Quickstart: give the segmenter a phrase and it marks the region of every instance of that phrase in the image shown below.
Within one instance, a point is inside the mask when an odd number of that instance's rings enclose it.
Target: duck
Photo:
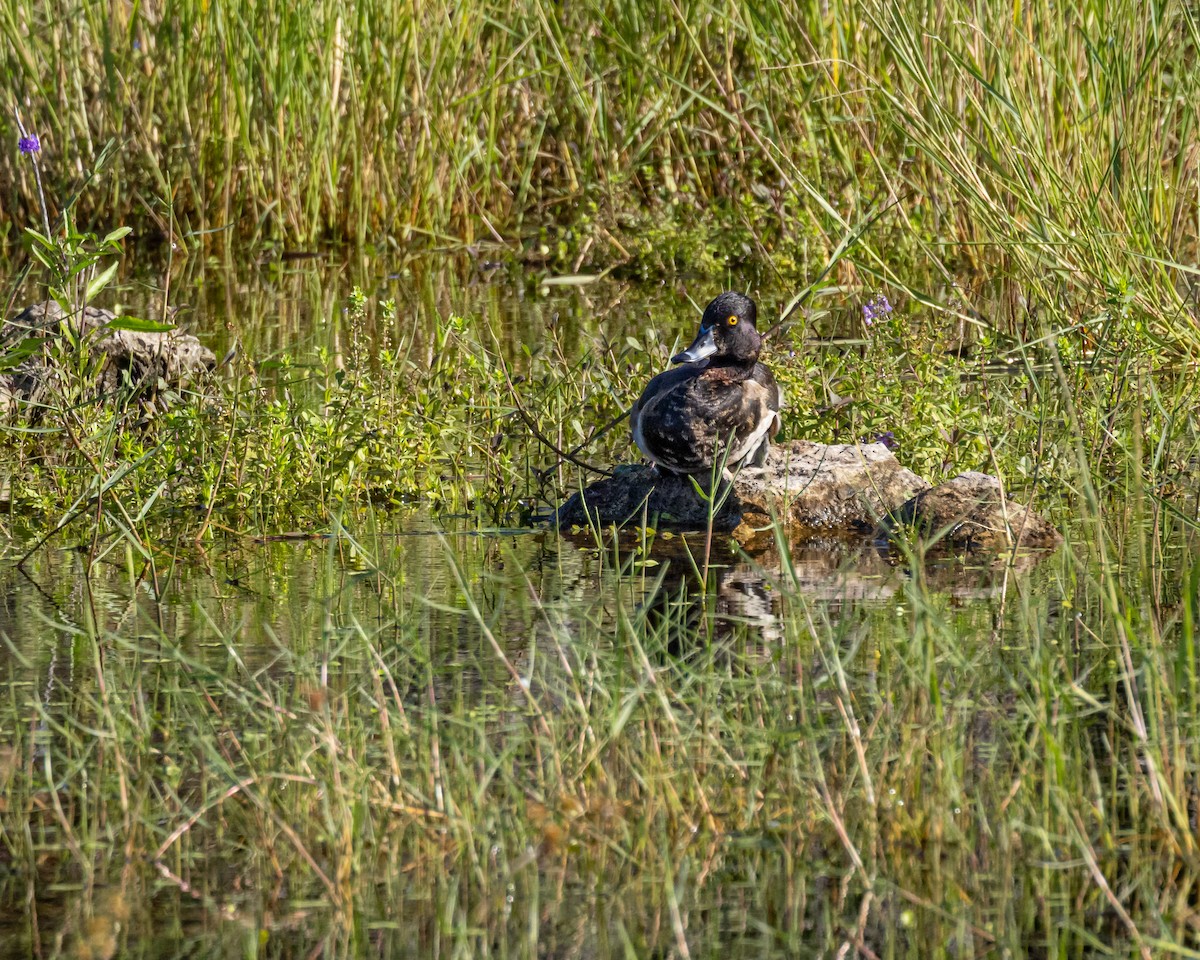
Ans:
[[[705,308],[698,333],[690,346],[670,359],[678,366],[653,376],[630,412],[634,444],[659,473],[689,475],[711,473],[715,463],[721,462],[727,481],[739,468],[762,468],[771,442],[781,427],[782,393],[769,368],[758,360],[764,338],[756,330],[757,308],[751,297],[729,290],[718,295]]]

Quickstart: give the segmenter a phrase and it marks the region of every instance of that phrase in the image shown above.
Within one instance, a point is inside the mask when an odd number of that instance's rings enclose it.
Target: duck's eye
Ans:
[[[727,321],[728,325],[732,326],[737,324],[739,320],[738,315],[730,315]]]

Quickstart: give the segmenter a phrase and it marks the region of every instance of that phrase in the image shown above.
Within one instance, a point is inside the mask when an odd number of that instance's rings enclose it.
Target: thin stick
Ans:
[[[1152,955],[1134,921],[1111,888],[1106,877],[1100,869],[1090,842],[1086,838],[1086,830],[1082,819],[1077,811],[1072,811],[1073,822],[1078,832],[1079,849],[1093,879],[1129,933],[1144,960],[1150,960]]]
[[[51,231],[47,208],[40,171],[40,165],[34,151],[28,154],[34,168],[46,239],[50,238]],[[22,121],[19,108],[14,105],[14,116],[22,138],[28,138],[29,134]],[[40,150],[40,137],[37,145]]]
[[[596,440],[625,419],[631,415],[632,407],[624,411],[603,427],[596,430],[592,433],[583,441],[571,450],[567,455],[573,455]]]
[[[610,477],[614,475],[612,471],[599,467],[576,458],[571,452],[564,451],[543,435],[536,423],[524,408],[512,382],[505,360],[501,355],[498,359],[509,391],[519,416],[536,439],[557,454],[560,458],[584,469],[601,475]],[[610,427],[629,414],[625,413],[608,427]]]

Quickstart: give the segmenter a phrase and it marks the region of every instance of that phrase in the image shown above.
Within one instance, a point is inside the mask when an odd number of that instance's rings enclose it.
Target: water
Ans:
[[[291,692],[302,705],[318,695],[367,696],[371,667],[359,639],[367,634],[389,662],[397,648],[418,649],[428,665],[429,688],[402,684],[399,694],[415,723],[435,690],[440,714],[484,717],[500,743],[519,699],[477,621],[465,612],[453,565],[466,577],[490,632],[516,670],[547,688],[566,688],[552,640],[620,643],[613,598],[624,594],[635,608],[662,607],[669,635],[652,659],[659,668],[673,660],[709,671],[714,650],[736,651],[737,661],[769,667],[794,649],[801,614],[842,639],[845,669],[860,679],[876,673],[882,623],[906,616],[909,569],[874,543],[796,545],[785,573],[776,550],[751,558],[718,553],[711,597],[679,599],[679,585],[692,577],[678,540],[653,553],[653,567],[615,567],[597,546],[542,530],[480,531],[467,522],[412,511],[393,516],[396,527],[363,540],[361,552],[336,539],[217,543],[204,554],[183,552],[157,582],[135,581],[118,558],[84,581],[84,555],[74,550],[45,549],[23,571],[7,565],[0,574],[0,633],[7,641],[0,658],[8,698],[38,702],[38,738],[53,738],[54,724],[82,724],[97,696],[95,652],[79,635],[79,625],[97,622],[102,655],[141,672],[149,699],[170,698],[197,676],[227,712],[225,678],[258,678],[237,688],[250,697],[257,685]],[[470,877],[406,866],[381,849],[376,893],[362,896],[349,931],[336,923],[328,901],[311,889],[296,903],[281,889],[236,888],[245,881],[235,867],[222,882],[222,864],[237,857],[215,845],[210,860],[166,880],[139,870],[101,870],[107,881],[86,895],[93,928],[87,927],[83,880],[65,857],[50,823],[32,888],[24,866],[0,859],[0,894],[8,941],[0,957],[27,956],[33,942],[25,896],[34,893],[41,943],[76,943],[111,914],[121,956],[220,955],[263,948],[270,956],[295,956],[322,942],[334,952],[414,956],[492,944],[528,957],[549,950],[579,957],[620,952],[624,936],[646,947],[674,940],[665,923],[664,878],[591,862],[593,837],[531,846],[499,893],[474,890]],[[685,900],[695,918],[687,939],[772,956],[833,936],[820,904],[844,869],[834,848],[797,870],[786,839],[766,824],[758,830],[722,830],[676,869],[717,873]],[[1006,576],[990,568],[947,561],[928,571],[962,631],[1000,644],[1013,668],[1021,655],[1004,609]],[[242,738],[270,736],[269,714],[249,710],[234,727]],[[615,812],[589,811],[588,818],[615,818],[622,837],[630,812],[612,800]],[[816,681],[831,668],[811,652],[799,657]],[[1052,584],[1035,573],[1022,587],[1045,592]]]
[[[915,569],[900,555],[873,541],[799,542],[748,556],[719,543],[705,590],[696,589],[704,535],[598,542],[537,527],[499,527],[417,506],[375,515],[364,525],[265,540],[220,533],[210,545],[159,544],[152,569],[117,549],[91,568],[68,534],[0,570],[0,715],[11,747],[0,756],[0,784],[17,781],[16,764],[41,768],[58,789],[6,794],[7,825],[28,822],[32,842],[0,845],[0,956],[439,955],[589,956],[740,952],[772,956],[838,948],[864,934],[879,950],[895,929],[918,925],[902,954],[947,937],[985,949],[989,934],[934,908],[912,920],[913,903],[957,895],[915,862],[890,872],[924,893],[850,897],[847,855],[819,797],[854,797],[855,744],[834,730],[856,703],[885,702],[903,727],[931,708],[925,674],[936,661],[956,724],[996,723],[1009,678],[1026,668],[1026,628],[1054,629],[1064,588],[1057,565],[1021,571],[951,557]],[[220,357],[235,340],[254,358],[365,350],[380,337],[410,335],[427,352],[436,320],[454,313],[488,320],[510,359],[554,330],[564,350],[581,352],[589,338],[690,337],[696,317],[680,294],[705,302],[710,286],[541,286],[535,278],[467,263],[318,262],[193,266],[172,278],[172,299],[192,304],[188,324]],[[839,760],[793,798],[774,794],[773,765],[800,762],[814,711],[828,709]],[[549,726],[588,716],[557,762],[579,767],[548,796],[530,697]],[[895,642],[928,643],[927,616],[963,638],[962,647],[928,662]],[[693,766],[694,784],[664,751],[763,781],[746,794]],[[132,313],[150,314],[161,276],[148,273],[120,291]],[[368,326],[354,331],[340,307],[356,285],[369,292]],[[338,850],[369,819],[376,824],[339,880]],[[364,777],[344,809],[333,769]],[[380,711],[413,728],[411,738],[373,728]],[[378,305],[390,296],[399,304],[397,329]],[[395,819],[385,831],[377,821],[386,795]],[[988,753],[994,735],[977,732],[972,748]],[[622,738],[636,728],[647,763]],[[390,764],[406,770],[403,785],[387,779]],[[470,793],[487,789],[498,799],[476,805]]]

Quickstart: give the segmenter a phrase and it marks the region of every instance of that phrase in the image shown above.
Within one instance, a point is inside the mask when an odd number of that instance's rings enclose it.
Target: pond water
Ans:
[[[420,505],[266,539],[222,534],[206,546],[162,544],[151,575],[121,549],[92,566],[72,542],[53,541],[16,565],[37,534],[12,517],[15,541],[0,569],[0,812],[9,835],[0,846],[0,956],[716,956],[976,956],[1086,942],[1070,917],[1085,916],[1099,941],[1128,935],[1071,835],[1073,791],[1127,798],[1114,781],[1130,774],[1102,701],[1121,702],[1120,650],[1104,627],[1105,589],[1064,555],[1016,570],[988,559],[920,560],[873,541],[783,543],[750,557],[719,543],[703,579],[704,535],[561,536],[543,525],[501,527]],[[341,308],[354,285],[370,293],[368,343],[380,336],[381,299],[396,298],[400,324],[420,339],[440,316],[482,317],[504,333],[510,357],[554,329],[569,351],[594,335],[643,338],[649,324],[685,340],[709,283],[555,285],[474,264],[302,262],[190,266],[172,281],[172,300],[192,304],[187,323],[220,355],[235,339],[255,358],[351,347]],[[858,317],[850,309],[814,319],[806,332],[854,336]],[[157,277],[120,290],[133,313],[152,313]],[[1139,847],[1129,876],[1149,884],[1159,864]],[[1056,756],[1047,759],[1037,731],[1054,729]],[[1114,816],[1131,830],[1139,815],[1127,807]]]
[[[564,688],[554,641],[578,643],[577,657],[612,658],[620,636],[618,608],[662,607],[667,628],[654,660],[694,665],[694,671],[752,669],[774,677],[799,668],[827,675],[831,663],[799,635],[837,637],[851,685],[878,683],[876,645],[892,634],[893,621],[910,616],[911,575],[902,562],[871,543],[798,545],[785,568],[775,550],[754,558],[718,555],[711,598],[679,595],[691,575],[679,549],[651,551],[653,568],[616,564],[600,548],[543,530],[479,530],[463,521],[412,513],[393,517],[397,529],[377,531],[365,545],[324,538],[253,543],[223,542],[203,555],[182,553],[157,585],[134,583],[120,557],[86,579],[85,556],[74,550],[46,550],[21,571],[9,565],[0,574],[0,631],[8,713],[37,718],[27,733],[35,764],[43,762],[56,735],[87,740],[82,724],[95,707],[98,656],[123,663],[108,675],[123,684],[140,671],[141,696],[166,700],[165,716],[189,715],[171,700],[199,675],[216,700],[249,694],[244,680],[304,699],[320,689],[365,697],[372,667],[362,636],[391,664],[399,650],[421,650],[429,686],[394,664],[407,717],[417,724],[430,709],[468,724],[497,714],[516,689],[497,661],[499,652],[545,690]],[[163,879],[101,860],[97,889],[87,889],[52,824],[45,824],[35,867],[0,860],[0,895],[4,904],[0,956],[54,955],[58,944],[94,943],[67,955],[100,956],[110,941],[126,956],[225,956],[234,951],[298,957],[316,946],[397,957],[494,948],[503,954],[585,956],[621,952],[624,937],[644,948],[674,949],[666,884],[675,883],[693,948],[722,946],[772,956],[829,943],[846,932],[829,916],[846,869],[834,849],[798,871],[781,825],[765,821],[752,829],[720,829],[668,877],[658,863],[629,873],[585,848],[524,838],[529,863],[511,870],[502,895],[470,893],[471,877],[387,859],[358,903],[354,927],[341,930],[329,902],[310,891],[293,903],[286,888],[264,892],[240,875],[241,840],[213,840],[192,854],[191,875]],[[1020,615],[1005,611],[1006,573],[948,560],[926,571],[959,632],[994,643],[1007,671],[1019,669]],[[1056,594],[1056,576],[1048,570],[1022,575],[1026,604]],[[233,725],[244,739],[272,735],[261,715],[251,711]],[[464,611],[455,567],[481,606],[479,620]],[[897,906],[875,922],[899,923]],[[76,762],[84,767],[89,747],[81,741]],[[692,888],[687,872],[711,875]]]

